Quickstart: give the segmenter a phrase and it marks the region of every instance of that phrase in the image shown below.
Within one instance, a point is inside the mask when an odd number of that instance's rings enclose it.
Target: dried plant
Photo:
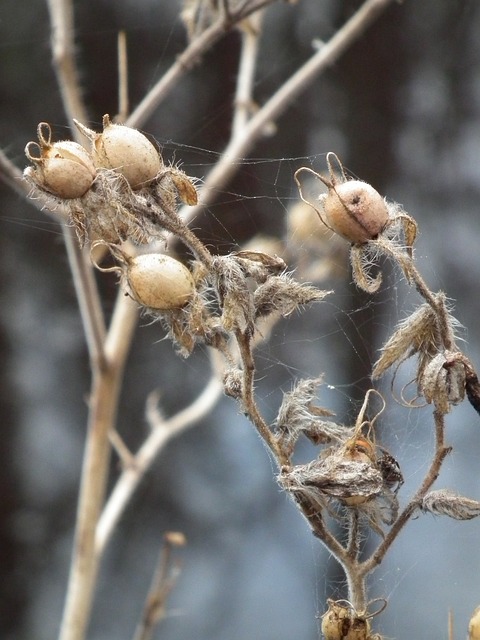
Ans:
[[[26,154],[31,164],[25,171],[25,189],[36,204],[61,218],[81,307],[93,374],[88,435],[78,512],[76,538],[60,640],[82,640],[86,635],[100,558],[121,514],[145,472],[167,440],[193,423],[216,402],[222,390],[236,400],[263,440],[277,468],[277,483],[292,499],[316,536],[343,568],[348,586],[348,600],[328,600],[321,627],[326,640],[380,640],[380,635],[372,631],[372,620],[387,606],[369,598],[366,581],[382,560],[409,519],[425,512],[465,521],[480,515],[480,503],[446,489],[432,490],[450,448],[445,443],[445,416],[466,397],[480,413],[480,384],[472,364],[457,344],[455,320],[442,292],[432,292],[419,272],[414,257],[417,222],[397,204],[388,202],[369,184],[349,178],[335,153],[327,154],[328,178],[302,166],[295,174],[301,200],[312,205],[322,223],[351,243],[350,254],[355,284],[372,295],[382,286],[378,257],[389,258],[420,295],[421,303],[386,342],[371,374],[374,381],[412,357],[418,358],[415,378],[417,396],[432,406],[435,447],[426,474],[402,510],[397,499],[403,484],[401,465],[381,444],[377,427],[387,402],[374,388],[368,390],[354,424],[336,423],[333,412],[315,403],[324,375],[298,381],[284,397],[272,425],[261,412],[255,391],[255,346],[269,335],[266,327],[334,293],[297,281],[282,257],[248,249],[223,255],[213,254],[188,225],[189,216],[232,176],[232,158],[244,156],[266,125],[276,119],[294,95],[336,58],[389,2],[368,0],[343,28],[256,113],[245,111],[245,100],[239,101],[229,145],[201,187],[176,166],[166,166],[157,147],[134,127],[144,121],[179,76],[228,29],[239,28],[245,44],[257,40],[265,0],[241,2],[185,2],[182,14],[191,43],[171,70],[122,124],[104,116],[102,134],[88,128],[75,77],[60,61],[74,62],[68,38],[63,56],[56,56],[59,81],[76,141],[53,142],[50,124],[39,123],[36,142],[27,143]],[[149,398],[147,417],[155,428],[135,455],[125,448],[115,429],[115,417],[125,360],[139,310],[160,323],[183,357],[188,357],[199,343],[211,351],[212,375],[202,395],[190,408],[166,421],[153,398]],[[149,638],[161,617],[176,574],[170,566],[171,545],[184,544],[181,536],[169,534],[136,637]],[[106,330],[91,268],[119,275],[119,297],[110,327]],[[111,495],[105,500],[108,459],[113,445],[125,464]],[[69,25],[61,3],[51,0],[52,28],[66,35]],[[313,460],[297,465],[295,458],[302,435],[318,448]],[[303,180],[307,173],[327,186],[328,193],[306,198]],[[189,259],[166,256],[166,241],[173,238],[188,248]],[[5,160],[7,179],[18,178],[18,170]],[[79,146],[80,134],[88,137],[90,149]],[[373,543],[369,551],[363,543],[367,536]],[[382,405],[374,411],[370,406],[380,399]],[[383,424],[382,433],[395,426]],[[252,76],[242,78],[251,87]]]

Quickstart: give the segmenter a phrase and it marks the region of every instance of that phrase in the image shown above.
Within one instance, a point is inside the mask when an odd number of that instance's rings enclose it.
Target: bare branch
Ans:
[[[79,133],[73,125],[74,117],[82,122],[87,122],[87,114],[81,94],[79,76],[75,58],[74,35],[74,18],[73,3],[69,0],[48,0],[51,28],[51,43],[54,67],[56,72],[58,85],[60,89],[65,110],[74,136],[78,139]]]

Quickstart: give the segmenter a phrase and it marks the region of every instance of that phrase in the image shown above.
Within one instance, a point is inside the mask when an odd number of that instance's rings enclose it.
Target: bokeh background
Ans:
[[[480,168],[480,4],[474,0],[409,0],[391,6],[352,48],[294,102],[277,124],[276,133],[260,141],[236,178],[194,225],[206,243],[224,253],[260,232],[284,237],[287,211],[296,198],[292,174],[302,163],[324,171],[324,153],[335,150],[350,170],[405,207],[421,225],[416,257],[431,288],[446,290],[461,323],[466,353],[480,366],[479,236]],[[320,636],[318,619],[327,597],[345,596],[342,575],[274,481],[275,471],[258,437],[230,399],[223,399],[209,417],[168,445],[146,478],[122,521],[104,559],[89,639],[115,640],[132,637],[164,531],[181,529],[187,537],[181,577],[169,601],[168,615],[154,636],[162,639],[231,640],[313,640]],[[89,374],[85,342],[58,224],[0,184],[0,483],[0,638],[8,640],[51,640],[58,632],[68,572],[85,427]],[[383,291],[372,299],[355,291],[343,249],[339,249],[339,266],[322,286],[336,290],[327,302],[279,324],[270,342],[258,351],[260,405],[268,419],[274,419],[281,396],[297,378],[326,373],[319,402],[336,410],[341,422],[353,421],[367,387],[374,355],[397,320],[406,317],[419,301],[396,273],[386,273]],[[460,523],[425,515],[409,524],[373,578],[373,595],[387,597],[390,605],[378,621],[378,630],[389,638],[434,640],[447,636],[447,610],[454,612],[456,639],[465,637],[469,615],[480,602],[479,521]],[[116,37],[120,29],[127,30],[131,102],[134,106],[185,47],[185,33],[175,0],[85,0],[75,3],[77,47],[85,97],[92,125],[98,126],[103,114],[117,111]],[[44,1],[0,2],[0,145],[19,168],[25,165],[23,150],[41,120],[51,122],[59,137],[69,135],[50,59],[48,14]],[[186,77],[143,127],[161,143],[166,159],[181,160],[188,174],[203,178],[228,139],[240,42],[237,33],[226,36]],[[133,449],[145,437],[144,404],[147,393],[160,388],[162,407],[169,416],[188,404],[203,387],[208,366],[201,350],[185,361],[177,357],[159,325],[143,321],[135,336],[122,395],[119,430]],[[296,4],[277,3],[266,13],[254,97],[260,105],[311,53],[314,39],[327,40],[360,3],[352,0],[302,0]],[[388,409],[382,421],[382,438],[399,459],[407,481],[400,498],[403,503],[425,473],[432,441],[432,412],[399,407],[388,393]],[[448,417],[448,439],[454,449],[437,484],[479,499],[480,417],[465,403]],[[103,274],[100,280],[107,315],[113,305],[116,282]]]

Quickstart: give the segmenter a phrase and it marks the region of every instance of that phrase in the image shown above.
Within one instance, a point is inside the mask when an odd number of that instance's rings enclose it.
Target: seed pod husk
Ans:
[[[79,144],[68,140],[51,143],[51,127],[46,123],[39,123],[37,130],[39,143],[29,142],[25,149],[26,156],[35,166],[26,168],[24,175],[35,183],[39,188],[60,198],[73,199],[82,197],[90,188],[96,176],[96,171],[93,160],[87,150]],[[39,156],[32,153],[34,147],[39,151]]]
[[[389,217],[387,208],[384,200],[378,192],[369,184],[358,180],[351,180],[338,184],[332,184],[329,188],[327,195],[323,199],[323,206],[328,226],[334,231],[354,244],[363,244],[377,237],[387,224]]]
[[[112,123],[107,114],[103,118],[103,133],[96,133],[78,122],[74,121],[78,129],[92,141],[92,153],[95,164],[98,168],[112,169],[122,174],[126,179],[133,190],[139,189],[149,184],[159,173],[163,167],[163,162],[159,153],[155,147],[146,136],[139,131],[125,125]]]
[[[194,293],[194,282],[190,271],[179,261],[163,254],[152,253],[139,255],[129,260],[126,269],[125,277],[132,297],[143,306],[160,311],[165,311],[182,308],[188,303]]]

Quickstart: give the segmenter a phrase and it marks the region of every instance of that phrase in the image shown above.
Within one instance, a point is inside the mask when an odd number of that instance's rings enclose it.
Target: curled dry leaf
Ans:
[[[435,515],[443,515],[458,520],[470,520],[480,515],[480,502],[457,494],[447,489],[429,491],[424,498],[420,507],[423,512],[429,512]]]
[[[332,292],[318,289],[312,285],[300,284],[287,274],[283,274],[279,276],[272,276],[262,285],[257,288],[254,294],[254,298],[255,314],[257,318],[272,313],[278,313],[283,316],[287,316],[294,312],[299,306],[321,301]]]
[[[453,356],[447,352],[439,354],[432,359],[426,367],[421,377],[418,381],[420,390],[429,404],[432,402],[440,413],[448,413],[452,405],[456,405],[463,401],[465,394],[465,368],[462,362],[457,362]]]
[[[290,392],[285,393],[275,423],[284,447],[290,451],[302,433],[315,444],[324,444],[343,441],[351,435],[351,429],[322,418],[335,415],[329,410],[313,404],[319,387],[322,383],[323,377],[312,379],[300,380]]]
[[[253,297],[241,264],[232,256],[216,256],[212,262],[212,276],[222,310],[222,324],[227,332],[238,330],[246,335],[252,335],[254,330],[254,312]]]
[[[373,277],[370,272],[371,260],[367,251],[367,246],[355,245],[351,247],[350,254],[350,260],[352,268],[352,273],[354,281],[359,288],[370,294],[376,293],[380,288],[382,281],[382,275],[380,271]]]
[[[393,364],[398,364],[418,352],[432,355],[437,352],[437,329],[435,313],[429,304],[424,303],[413,313],[399,324],[396,330],[383,347],[381,355],[374,366],[372,374],[373,379],[379,379]]]

